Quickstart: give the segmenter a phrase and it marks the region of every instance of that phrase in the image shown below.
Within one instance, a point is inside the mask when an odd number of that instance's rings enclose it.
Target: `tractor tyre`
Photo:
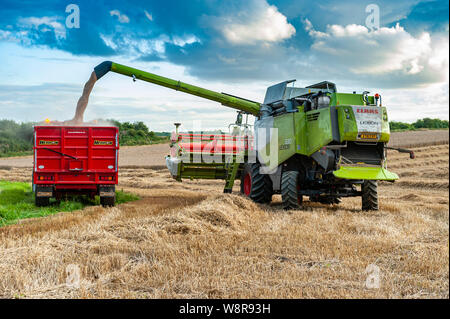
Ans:
[[[241,178],[241,192],[257,203],[267,204],[271,202],[273,193],[273,185],[269,175],[267,174],[261,174],[260,171],[261,163],[253,163],[251,164],[246,164]]]
[[[292,209],[297,209],[301,207],[303,199],[303,196],[299,194],[300,187],[299,178],[299,171],[286,171],[282,173],[281,187],[281,191],[283,208],[287,210]]]
[[[365,180],[361,187],[362,193],[362,210],[365,211],[374,210],[378,210],[379,206],[378,205],[377,181],[371,180]]]

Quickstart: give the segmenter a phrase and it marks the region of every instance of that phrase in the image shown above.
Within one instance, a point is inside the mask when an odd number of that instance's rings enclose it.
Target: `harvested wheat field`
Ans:
[[[303,210],[285,211],[281,209],[281,198],[277,195],[271,205],[258,205],[238,194],[239,186],[237,181],[234,194],[222,194],[224,182],[207,180],[175,182],[165,169],[130,167],[121,169],[119,188],[138,194],[142,199],[112,208],[90,207],[80,211],[55,215],[0,228],[0,297],[47,298],[419,298],[449,298],[449,145],[415,147],[416,160],[410,160],[407,154],[389,153],[389,168],[400,175],[399,182],[379,184],[380,211],[360,212],[361,198],[344,199],[340,205],[329,206],[305,201]],[[0,170],[1,179],[28,181],[31,173],[27,169],[10,167]],[[82,270],[80,288],[66,286],[66,266],[75,264]],[[371,264],[379,267],[380,288],[366,288],[366,268]]]

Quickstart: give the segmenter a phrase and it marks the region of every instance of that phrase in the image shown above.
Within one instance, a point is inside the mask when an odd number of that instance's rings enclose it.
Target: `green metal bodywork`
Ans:
[[[317,151],[322,147],[329,144],[332,140],[332,130],[331,123],[330,108],[324,108],[322,109],[306,112],[306,150],[298,153],[305,155],[310,155]]]
[[[292,113],[286,113],[273,118],[273,127],[279,130],[277,136],[279,148],[277,161],[270,161],[269,154],[270,146],[263,147],[261,156],[270,170],[274,169],[295,154],[310,156],[333,141],[332,115],[333,107],[336,110],[339,136],[340,142],[351,141],[361,141],[357,136],[361,133],[358,129],[354,109],[355,106],[364,106],[363,95],[359,94],[333,93],[331,97],[330,107],[304,112],[303,106],[298,107],[298,112]],[[372,180],[397,180],[398,176],[379,166],[377,172],[375,168],[363,167],[359,167],[343,168],[333,173],[336,178],[351,179],[359,180],[361,179]],[[378,138],[370,142],[379,142],[388,143],[390,135],[389,124],[387,116],[387,111],[385,107],[378,107],[381,119],[381,131],[369,132],[376,134]],[[373,96],[368,96],[369,103],[373,103]]]
[[[389,181],[398,179],[398,175],[394,173],[390,172],[386,169],[381,167],[358,167],[344,166],[333,172],[334,176],[338,178],[345,179],[373,180],[384,180]]]
[[[340,138],[343,141],[357,141],[358,131],[356,123],[355,116],[352,105],[342,105],[337,107]],[[387,117],[387,111],[385,107],[381,107],[382,117],[382,128],[380,132],[372,132],[380,134],[379,139],[378,137],[377,142],[383,142],[388,143],[390,136],[390,132],[389,123]],[[347,119],[347,113],[350,118],[351,119]]]

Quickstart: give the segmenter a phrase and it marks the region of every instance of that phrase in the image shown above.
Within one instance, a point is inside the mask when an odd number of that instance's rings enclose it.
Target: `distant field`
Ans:
[[[390,141],[388,146],[397,147],[415,147],[445,144],[449,144],[449,130],[419,130],[417,131],[413,131],[395,132],[391,133]]]

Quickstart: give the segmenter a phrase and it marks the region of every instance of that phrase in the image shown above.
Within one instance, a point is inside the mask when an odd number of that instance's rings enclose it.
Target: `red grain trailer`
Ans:
[[[51,197],[58,199],[65,195],[87,195],[93,198],[99,194],[101,204],[105,206],[115,206],[115,186],[118,182],[118,164],[119,136],[117,127],[89,126],[48,126],[34,126],[34,133],[33,190],[35,193],[35,202],[37,206],[47,206]]]

